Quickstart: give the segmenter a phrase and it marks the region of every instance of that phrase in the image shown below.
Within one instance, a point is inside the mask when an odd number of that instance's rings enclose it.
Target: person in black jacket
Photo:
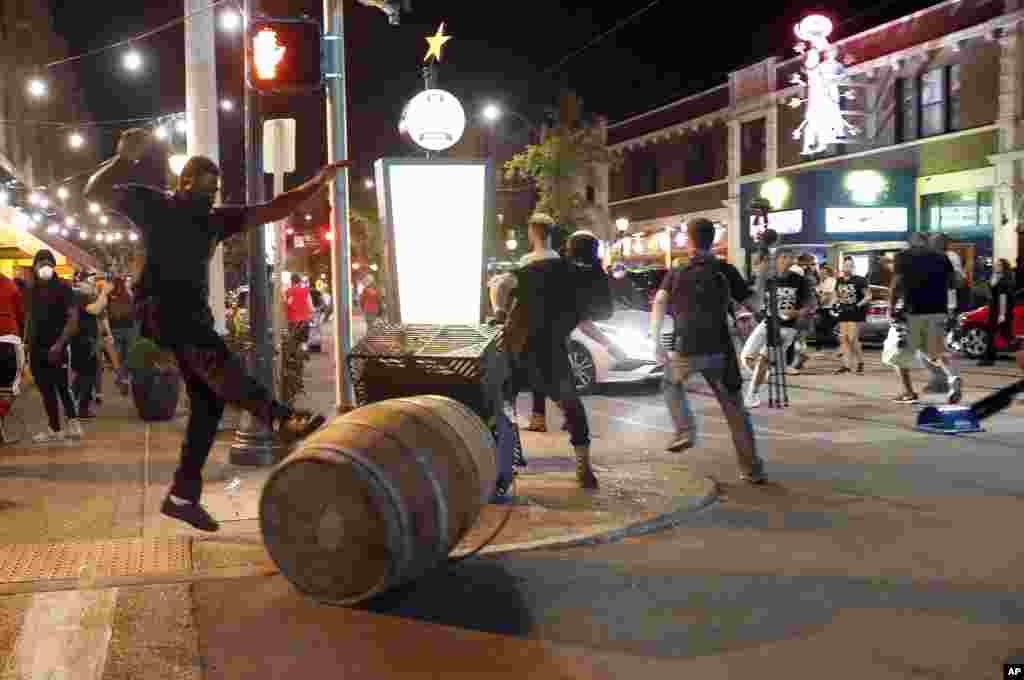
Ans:
[[[526,338],[521,352],[512,351],[510,376],[504,387],[505,401],[512,401],[525,389],[542,393],[559,404],[565,416],[576,459],[577,480],[583,489],[597,489],[599,484],[591,464],[589,427],[585,409],[577,393],[568,357],[568,337],[581,321],[610,317],[612,306],[610,284],[597,256],[598,242],[591,236],[574,234],[569,243],[566,258],[539,260],[517,270],[510,284],[499,288],[494,300],[495,320],[500,323],[509,322],[505,336],[521,334]],[[510,304],[513,293],[516,306],[522,306],[522,310],[513,310]]]
[[[996,344],[997,336],[1002,336],[1007,346],[1012,348],[1014,337],[1013,331],[1014,313],[1014,275],[1009,261],[1005,259],[999,259],[996,265],[989,283],[991,294],[987,317],[989,333],[989,341],[984,355],[978,366],[993,366],[996,358]]]

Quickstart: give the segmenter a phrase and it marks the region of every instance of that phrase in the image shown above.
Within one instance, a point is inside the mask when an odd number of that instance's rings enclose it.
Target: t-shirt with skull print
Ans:
[[[812,289],[806,277],[790,270],[776,278],[776,292],[777,312],[780,327],[792,328],[797,324],[797,318],[787,319],[783,317],[809,304],[812,296]]]
[[[864,300],[869,283],[865,277],[857,275],[851,275],[837,281],[835,293],[838,307],[838,321],[843,322],[863,322],[866,318],[866,308],[858,305]]]

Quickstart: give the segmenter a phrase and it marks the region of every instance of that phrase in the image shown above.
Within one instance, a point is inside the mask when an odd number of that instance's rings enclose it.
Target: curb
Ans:
[[[570,534],[534,541],[503,545],[489,545],[480,550],[475,556],[488,556],[548,549],[559,549],[615,543],[625,539],[647,535],[679,526],[692,514],[701,511],[718,501],[719,486],[711,477],[703,477],[703,493],[699,496],[685,496],[680,499],[681,503],[674,509],[652,518],[616,529],[608,529],[589,535]],[[449,561],[456,560],[472,551],[467,550],[449,555]]]

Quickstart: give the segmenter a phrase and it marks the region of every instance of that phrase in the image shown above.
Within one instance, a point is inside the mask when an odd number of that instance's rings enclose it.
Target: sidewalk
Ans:
[[[229,409],[205,472],[204,504],[222,526],[217,534],[205,534],[158,513],[174,471],[185,426],[184,414],[173,422],[146,425],[137,418],[133,404],[111,385],[108,374],[104,402],[96,419],[85,423],[86,435],[83,441],[43,447],[23,443],[45,423],[39,395],[31,389],[15,405],[29,427],[23,442],[0,451],[0,594],[147,582],[174,582],[274,572],[274,566],[263,547],[257,512],[262,487],[272,468],[237,467],[228,462],[239,414]],[[686,467],[659,448],[639,449],[620,435],[594,441],[594,461],[602,487],[597,493],[584,493],[576,487],[573,459],[567,436],[553,422],[551,434],[524,433],[524,446],[530,465],[519,475],[511,505],[485,506],[478,523],[456,550],[457,555],[478,548],[508,514],[508,523],[483,552],[500,552],[609,540],[653,531],[711,500],[715,487],[709,479],[692,479]],[[330,414],[334,403],[333,364],[328,351],[310,359],[304,403]]]

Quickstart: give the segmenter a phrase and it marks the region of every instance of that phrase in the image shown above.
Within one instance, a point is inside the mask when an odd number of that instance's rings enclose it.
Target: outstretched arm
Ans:
[[[267,224],[283,220],[293,213],[303,204],[324,188],[329,182],[333,181],[340,170],[350,166],[350,160],[342,160],[325,166],[319,173],[310,180],[300,186],[282,193],[267,203],[246,207],[243,229],[248,230]]]
[[[92,175],[85,187],[84,196],[87,200],[98,202],[108,207],[116,205],[113,187],[121,184],[138,183],[163,188],[165,184],[162,168],[163,161],[157,157],[159,153],[149,132],[144,130],[129,130],[122,134],[118,144],[117,153],[111,158],[101,164],[98,171]]]

